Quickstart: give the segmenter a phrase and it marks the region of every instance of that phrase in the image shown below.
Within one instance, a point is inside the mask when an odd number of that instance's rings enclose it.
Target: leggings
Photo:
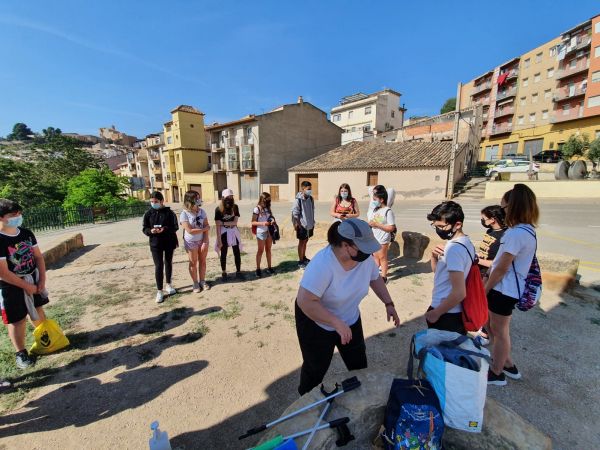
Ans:
[[[226,259],[228,251],[227,233],[223,233],[221,236],[221,242],[222,244],[220,256],[220,260],[222,271],[225,272],[226,270]],[[239,245],[234,245],[236,246],[232,246],[234,257],[236,269],[237,272],[240,272],[241,268],[241,255]]]
[[[167,284],[171,284],[172,270],[172,264],[174,249],[162,248],[157,248],[151,247],[151,251],[154,262],[155,268],[155,275],[157,290],[163,290],[163,269],[166,276],[166,280]],[[163,253],[164,255],[164,262],[163,259]]]

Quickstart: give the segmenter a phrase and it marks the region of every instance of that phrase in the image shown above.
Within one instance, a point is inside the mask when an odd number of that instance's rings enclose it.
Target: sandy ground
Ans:
[[[49,286],[54,307],[81,305],[79,320],[67,329],[73,345],[68,351],[42,358],[30,373],[38,378],[17,380],[28,395],[19,405],[0,416],[0,449],[132,449],[147,448],[151,422],[157,420],[168,433],[174,449],[241,449],[255,444],[251,438],[240,443],[237,437],[247,429],[278,416],[297,396],[298,371],[301,361],[294,325],[293,302],[301,275],[295,265],[295,247],[275,246],[274,261],[278,274],[258,279],[253,274],[255,244],[249,244],[242,262],[249,278],[244,282],[215,283],[210,291],[193,295],[182,249],[177,251],[173,282],[182,292],[159,305],[154,303],[153,271],[147,246],[134,244],[88,246],[49,271]],[[556,449],[596,448],[600,438],[597,419],[600,415],[600,390],[596,389],[600,367],[596,349],[600,334],[600,302],[591,291],[579,289],[576,296],[544,295],[541,307],[527,313],[515,313],[513,327],[514,357],[525,378],[510,382],[506,388],[490,387],[488,393],[522,415],[552,437]],[[423,326],[422,314],[428,305],[433,277],[426,262],[409,262],[400,258],[394,262],[389,287],[404,323],[398,330],[385,320],[385,309],[372,293],[361,305],[370,366],[391,370],[404,377],[410,336]],[[209,252],[209,279],[213,280],[220,272],[215,252]],[[337,354],[329,371],[345,379],[343,364]],[[311,242],[309,256],[325,245],[321,242]],[[232,255],[228,266],[233,270]]]

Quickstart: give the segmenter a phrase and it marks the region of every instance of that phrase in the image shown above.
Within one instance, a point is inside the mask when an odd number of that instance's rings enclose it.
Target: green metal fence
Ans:
[[[113,206],[89,208],[52,208],[36,209],[34,208],[25,210],[23,214],[24,218],[23,226],[30,229],[38,231],[65,228],[73,226],[106,222],[111,222],[129,218],[142,216],[148,209],[148,205],[113,205]]]

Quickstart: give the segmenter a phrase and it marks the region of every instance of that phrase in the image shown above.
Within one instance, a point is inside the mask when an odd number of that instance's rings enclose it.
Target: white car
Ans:
[[[536,163],[531,163],[528,161],[511,160],[507,160],[505,164],[498,164],[488,168],[486,171],[486,176],[491,178],[495,178],[498,173],[527,173],[530,169],[531,164],[531,170],[535,173],[539,172],[540,166]]]

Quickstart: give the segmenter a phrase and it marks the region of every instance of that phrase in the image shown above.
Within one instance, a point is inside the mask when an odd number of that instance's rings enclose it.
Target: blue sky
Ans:
[[[191,104],[206,113],[205,122],[233,120],[250,113],[259,113],[296,100],[299,95],[327,112],[344,96],[360,91],[368,93],[387,87],[400,91],[409,115],[436,114],[446,99],[455,95],[457,82],[467,81],[498,64],[535,47],[600,12],[600,2],[583,0],[575,2],[521,1],[488,2],[472,1],[259,1],[126,1],[4,0],[0,6],[0,136],[8,134],[15,122],[25,122],[36,132],[48,126],[60,127],[63,131],[96,134],[99,127],[114,125],[120,130],[140,137],[160,130],[173,106]]]

